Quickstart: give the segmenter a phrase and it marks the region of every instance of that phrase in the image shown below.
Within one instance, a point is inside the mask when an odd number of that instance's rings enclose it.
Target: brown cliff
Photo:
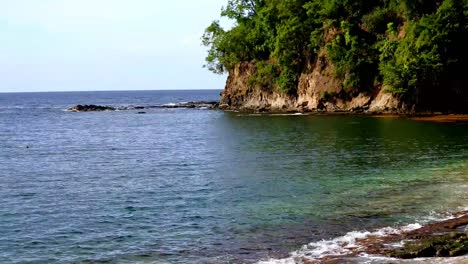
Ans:
[[[238,64],[229,74],[225,89],[221,95],[220,108],[227,110],[265,112],[309,112],[314,111],[337,112],[358,112],[381,113],[406,113],[411,111],[412,107],[405,103],[399,98],[387,92],[381,87],[376,87],[374,91],[357,93],[344,92],[341,87],[341,81],[334,76],[334,70],[333,65],[329,64],[324,56],[320,56],[314,63],[309,64],[301,75],[298,82],[297,93],[293,95],[287,94],[276,89],[267,90],[260,87],[249,84],[249,79],[255,71],[255,66],[251,63],[246,63]]]

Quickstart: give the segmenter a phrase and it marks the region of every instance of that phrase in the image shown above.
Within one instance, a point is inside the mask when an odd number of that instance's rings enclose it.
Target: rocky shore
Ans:
[[[410,230],[403,230],[400,232],[389,232],[384,235],[377,233],[372,233],[364,238],[358,239],[351,244],[344,244],[343,247],[347,247],[347,253],[342,255],[328,255],[318,259],[310,259],[306,257],[295,258],[295,263],[314,264],[323,263],[327,264],[338,263],[359,263],[359,257],[364,255],[368,256],[372,256],[376,259],[380,258],[380,262],[374,263],[407,263],[403,260],[409,260],[411,259],[415,261],[409,263],[438,263],[445,259],[444,263],[468,263],[468,210],[457,214],[449,219],[428,224],[419,228]]]

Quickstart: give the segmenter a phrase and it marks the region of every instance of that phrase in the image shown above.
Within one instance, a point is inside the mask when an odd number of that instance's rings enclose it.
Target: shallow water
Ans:
[[[180,102],[217,99],[220,91],[154,91],[150,92],[98,92],[74,93],[0,94],[0,253],[0,263],[30,262],[73,262],[77,261],[199,263],[252,262],[271,257],[282,257],[310,242],[341,236],[353,230],[367,230],[424,221],[468,207],[468,123],[437,123],[355,116],[255,116],[207,110],[183,109],[148,109],[144,115],[138,115],[136,111],[77,113],[63,111],[74,104],[137,105],[156,105]]]

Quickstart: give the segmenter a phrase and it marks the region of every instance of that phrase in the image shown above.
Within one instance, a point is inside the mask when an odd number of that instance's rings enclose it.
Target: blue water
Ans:
[[[73,113],[64,109],[77,104],[96,104],[117,106],[136,105],[159,105],[169,103],[218,99],[220,91],[135,91],[125,92],[21,93],[0,95],[0,263],[139,262],[178,263],[248,263],[271,257],[280,257],[308,242],[335,237],[350,231],[400,225],[425,220],[428,216],[463,210],[468,204],[468,124],[418,122],[406,119],[347,116],[257,116],[213,110],[152,108],[142,115],[132,111]]]

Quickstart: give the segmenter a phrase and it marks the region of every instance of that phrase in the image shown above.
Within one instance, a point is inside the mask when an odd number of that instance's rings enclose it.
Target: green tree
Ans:
[[[443,88],[440,82],[460,73],[461,69],[466,69],[468,0],[378,0],[374,1],[354,0],[229,0],[221,12],[221,16],[231,19],[235,22],[231,29],[225,31],[216,20],[207,28],[202,38],[203,44],[208,47],[207,68],[216,73],[229,72],[237,63],[248,62],[256,65],[256,70],[249,83],[254,86],[266,89],[277,89],[289,93],[294,93],[297,86],[298,79],[308,63],[313,63],[321,53],[335,66],[336,75],[342,82],[344,90],[351,92],[367,91],[382,85],[395,94],[410,95],[419,89],[428,86]]]

